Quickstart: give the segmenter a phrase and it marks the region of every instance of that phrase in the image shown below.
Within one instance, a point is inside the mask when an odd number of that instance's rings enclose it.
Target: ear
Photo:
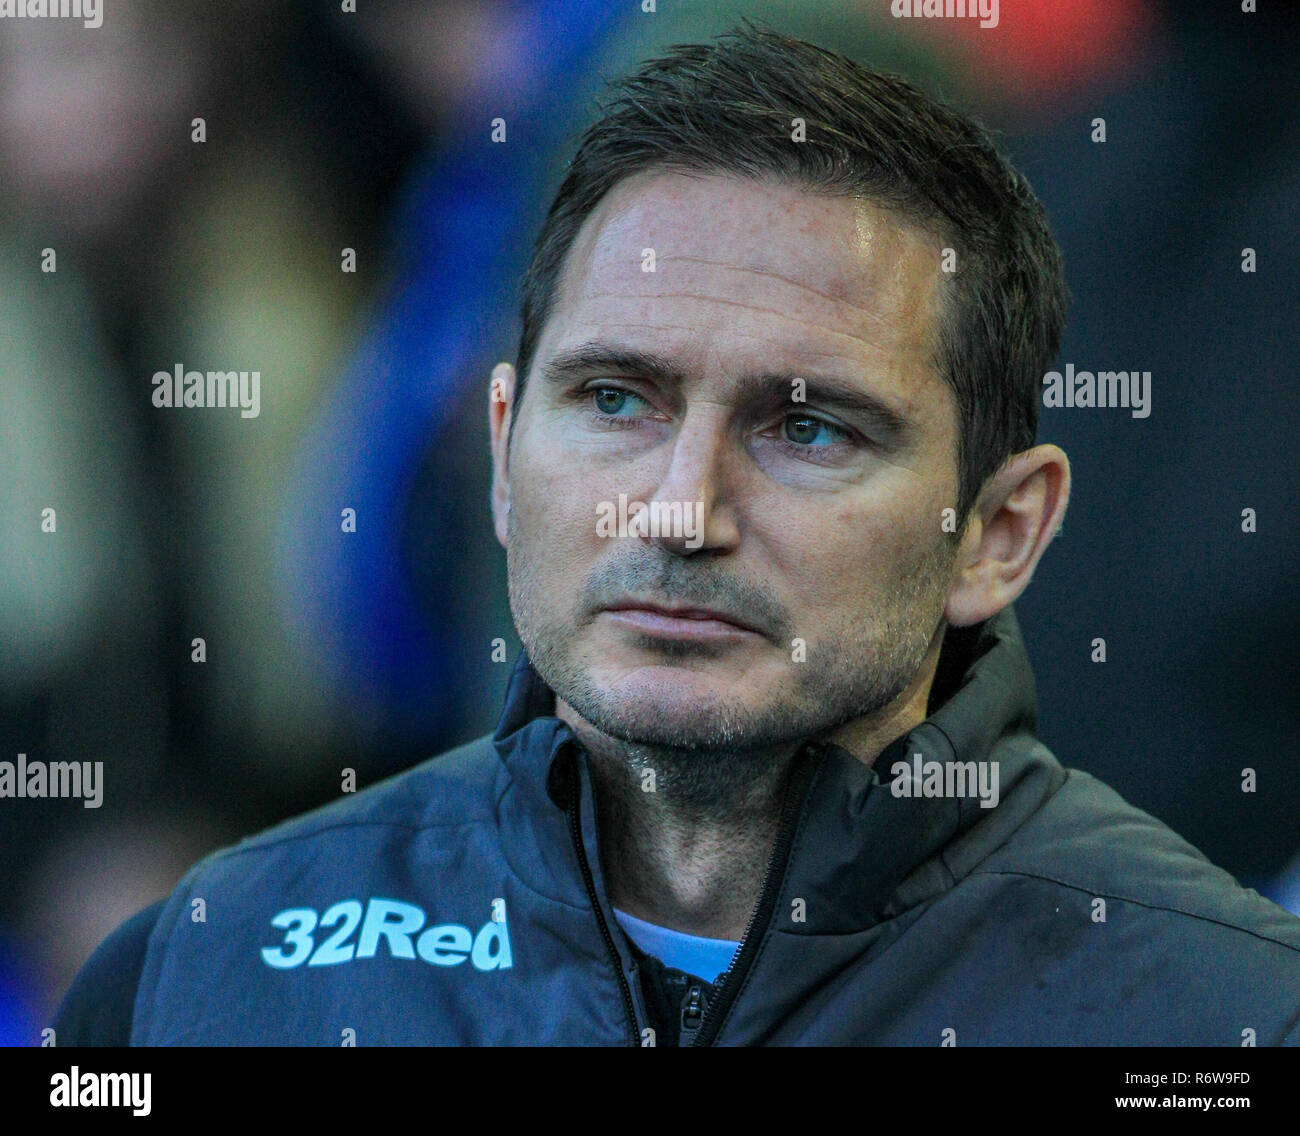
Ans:
[[[1062,523],[1069,499],[1070,469],[1066,454],[1055,445],[1040,445],[1011,457],[985,484],[968,519],[956,562],[956,574],[944,612],[949,625],[968,626],[992,617],[1016,599],[1027,586],[1040,559]]]
[[[492,369],[489,387],[489,426],[491,443],[493,474],[490,498],[496,536],[503,547],[507,544],[507,520],[511,505],[508,471],[508,450],[516,376],[512,364],[501,362]]]

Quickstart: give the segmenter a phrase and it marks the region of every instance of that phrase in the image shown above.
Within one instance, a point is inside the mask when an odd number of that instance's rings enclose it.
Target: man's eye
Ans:
[[[644,400],[635,394],[618,388],[597,387],[590,391],[593,407],[602,414],[614,417],[631,417],[621,412],[627,410],[636,411],[635,403],[644,403]]]
[[[846,431],[824,420],[806,415],[789,415],[783,421],[783,435],[787,441],[804,446],[827,446],[846,439],[848,435]]]

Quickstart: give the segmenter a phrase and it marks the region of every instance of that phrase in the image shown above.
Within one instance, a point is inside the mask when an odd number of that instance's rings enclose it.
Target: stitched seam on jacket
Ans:
[[[209,862],[220,860],[234,855],[257,852],[295,841],[310,839],[320,834],[344,829],[370,827],[402,828],[410,832],[420,832],[444,828],[453,828],[492,823],[493,817],[480,817],[475,819],[424,824],[410,824],[398,821],[370,820],[345,821],[321,826],[308,831],[265,840],[254,839],[245,844],[239,844],[214,851],[209,858]]]
[[[346,829],[370,827],[400,828],[413,833],[443,829],[495,824],[495,817],[482,817],[478,819],[421,825],[414,825],[396,821],[351,821],[323,826],[304,833],[291,835],[264,842],[251,843],[247,846],[238,845],[216,851],[200,865],[206,868],[237,854],[253,853],[273,848],[283,844],[309,839],[323,833]],[[569,903],[534,888],[517,875],[508,857],[502,852],[502,861],[510,875],[527,891],[557,905],[573,911],[590,911],[589,907]]]
[[[1077,891],[1089,896],[1113,899],[1132,904],[1149,910],[1164,911],[1240,932],[1263,941],[1273,943],[1300,955],[1300,949],[1286,942],[1235,924],[1176,907],[1142,901],[1128,896],[1091,889],[1043,874],[1007,869],[975,869],[968,878],[978,875],[994,876],[1001,875],[1032,879],[1048,882]]]

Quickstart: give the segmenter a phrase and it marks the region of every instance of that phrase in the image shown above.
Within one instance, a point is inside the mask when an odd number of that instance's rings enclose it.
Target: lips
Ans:
[[[745,631],[758,632],[759,629],[750,622],[729,612],[716,609],[693,607],[675,607],[649,601],[626,599],[608,605],[604,610],[609,611],[645,612],[670,619],[706,623],[710,622],[726,624]]]

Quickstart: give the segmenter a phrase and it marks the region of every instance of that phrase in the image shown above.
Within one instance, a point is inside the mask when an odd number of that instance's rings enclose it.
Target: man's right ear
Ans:
[[[493,470],[493,477],[490,497],[496,536],[504,548],[507,542],[507,519],[510,508],[510,496],[508,462],[508,442],[510,433],[516,376],[512,364],[501,362],[492,368],[489,389],[489,424]]]

